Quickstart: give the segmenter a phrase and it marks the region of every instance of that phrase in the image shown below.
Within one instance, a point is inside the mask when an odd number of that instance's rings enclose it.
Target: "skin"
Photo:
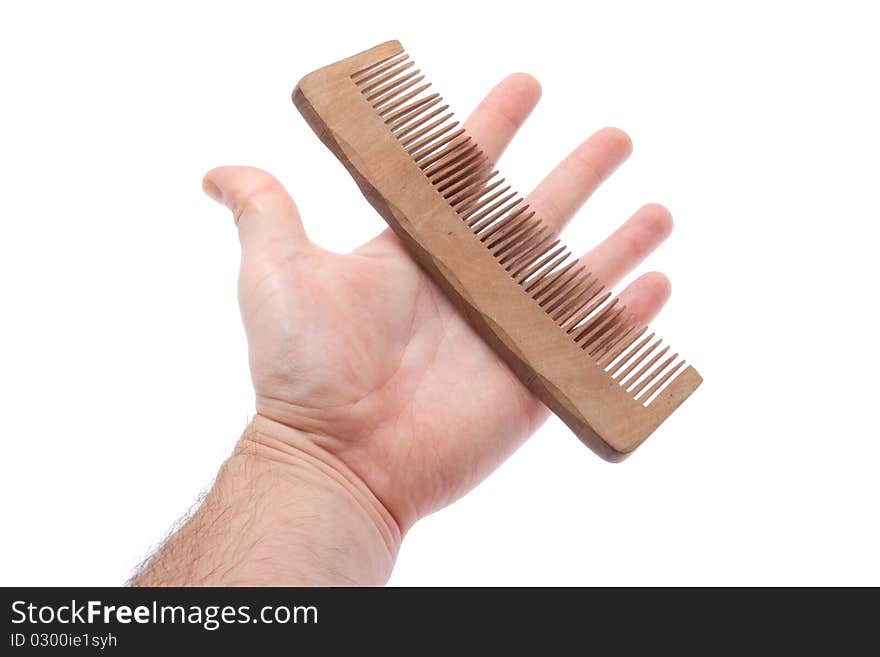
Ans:
[[[262,170],[244,167],[221,167],[208,172],[203,183],[206,193],[232,210],[242,246],[239,299],[248,342],[257,413],[199,510],[166,542],[135,579],[134,584],[382,584],[389,578],[403,534],[420,518],[457,500],[493,471],[543,423],[549,411],[525,389],[412,260],[389,229],[346,256],[324,250],[307,239],[294,202],[277,180]],[[528,197],[534,211],[559,232],[589,196],[632,153],[630,138],[617,128],[605,128],[588,137]],[[643,207],[582,259],[609,287],[617,283],[672,232],[672,218],[664,207],[652,203]],[[540,85],[527,74],[514,74],[501,82],[476,109],[464,127],[496,162],[540,98]],[[644,323],[653,319],[670,294],[669,281],[660,273],[647,273],[621,292],[621,302]]]

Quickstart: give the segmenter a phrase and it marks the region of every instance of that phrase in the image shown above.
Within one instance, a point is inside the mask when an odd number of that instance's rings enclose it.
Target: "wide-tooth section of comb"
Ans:
[[[618,421],[618,427],[642,422],[645,434],[628,442],[639,443],[700,383],[699,375],[657,338],[645,336],[647,329],[609,292],[584,263],[577,260],[519,194],[508,185],[479,146],[461,127],[440,94],[435,91],[411,58],[394,41],[355,57],[347,69],[340,61],[340,74],[347,71],[347,82],[332,76],[335,93],[345,97],[354,92],[381,123],[380,131],[393,140],[444,205],[458,216],[460,221],[497,264],[499,275],[509,277],[539,312],[544,313],[584,359],[597,368],[609,385],[617,387],[634,405],[617,402],[618,412],[635,414],[634,422]],[[302,100],[298,105],[319,134],[330,129]],[[611,446],[614,454],[602,453],[614,461],[635,447],[625,443]],[[637,406],[652,416],[641,419]],[[685,379],[671,394],[663,393]],[[663,407],[651,415],[655,403]],[[352,171],[357,179],[363,171]]]

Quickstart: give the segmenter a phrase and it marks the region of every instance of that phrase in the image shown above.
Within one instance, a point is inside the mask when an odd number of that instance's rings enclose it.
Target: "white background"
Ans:
[[[557,421],[551,421],[497,473],[457,504],[417,524],[404,543],[392,584],[880,584],[876,329],[880,126],[878,21],[865,4],[737,3],[725,11],[706,3],[370,3],[145,3],[137,10],[120,3],[22,3],[0,9],[0,281],[0,506],[0,584],[120,584],[210,481],[252,413],[252,397],[235,295],[238,246],[231,217],[199,191],[202,174],[217,164],[252,164],[273,172],[289,187],[315,242],[346,251],[385,227],[333,156],[320,144],[290,103],[289,93],[303,73],[391,38],[399,38],[462,117],[505,74],[523,69],[541,79],[545,97],[501,165],[507,177],[525,192],[587,134],[607,124],[625,128],[636,143],[633,157],[590,201],[565,236],[576,252],[594,244],[645,201],[663,202],[676,216],[675,235],[639,271],[662,270],[673,280],[673,299],[653,326],[702,371],[705,385],[625,464],[609,466],[585,448]]]

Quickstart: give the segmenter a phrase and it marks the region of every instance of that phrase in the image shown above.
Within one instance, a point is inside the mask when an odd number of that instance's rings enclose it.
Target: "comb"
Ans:
[[[608,461],[621,461],[643,442],[702,382],[700,375],[632,317],[592,273],[576,259],[494,169],[478,145],[470,138],[397,41],[390,41],[306,75],[293,91],[293,102],[317,135],[345,166],[371,204],[387,222],[420,265],[529,390],[566,423],[584,443]]]

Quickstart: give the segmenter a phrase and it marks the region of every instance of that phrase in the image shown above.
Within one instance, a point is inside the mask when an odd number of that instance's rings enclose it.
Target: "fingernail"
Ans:
[[[223,204],[224,202],[223,195],[219,187],[207,178],[205,178],[202,183],[203,191],[210,197],[217,202]]]

